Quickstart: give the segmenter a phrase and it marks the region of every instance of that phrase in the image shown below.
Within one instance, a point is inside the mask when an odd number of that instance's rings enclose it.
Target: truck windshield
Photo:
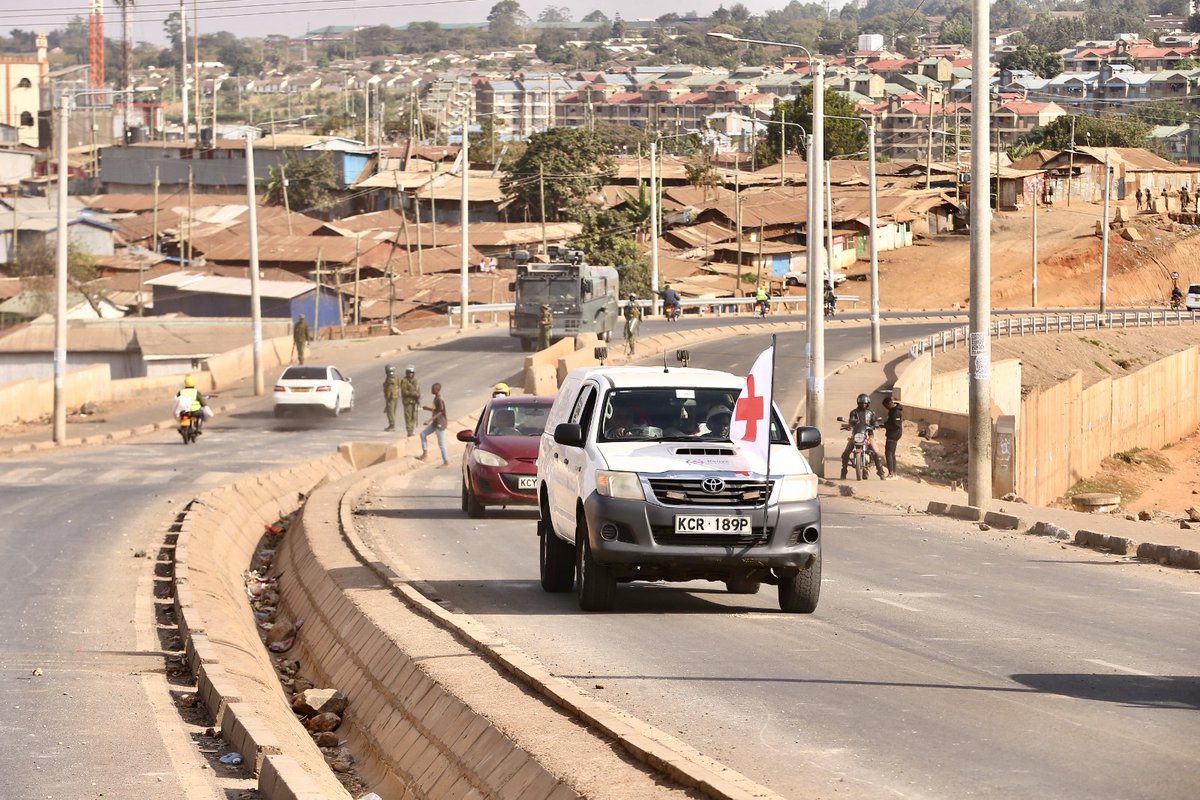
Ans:
[[[729,427],[741,387],[728,389],[671,387],[664,388],[615,389],[608,393],[603,404],[598,441],[729,441]],[[772,409],[771,440],[773,444],[787,444],[788,440],[777,414]]]
[[[522,282],[520,288],[520,297],[523,302],[536,302],[540,303],[551,302],[564,302],[573,303],[578,301],[579,296],[578,281],[568,278],[525,278]]]

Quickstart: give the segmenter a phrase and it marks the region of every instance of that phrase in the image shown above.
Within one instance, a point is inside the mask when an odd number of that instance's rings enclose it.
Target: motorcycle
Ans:
[[[826,319],[834,316],[836,309],[836,301],[830,300],[827,299],[824,304],[824,315]]]
[[[185,445],[195,442],[200,434],[199,425],[202,418],[202,412],[185,411],[180,414],[178,420],[178,430],[182,438]]]
[[[872,438],[873,432],[871,427],[861,422],[854,425],[843,424],[841,429],[852,431],[849,437],[852,447],[850,457],[850,465],[853,467],[856,479],[860,481],[865,480],[868,476],[872,460],[871,455]],[[839,422],[845,423],[845,419],[841,417],[836,417]]]
[[[668,304],[664,306],[664,314],[667,321],[672,322],[676,321],[679,317],[680,313],[680,307],[676,304]]]
[[[769,302],[764,300],[756,300],[754,314],[755,318],[763,318],[767,316],[769,312]]]
[[[1172,295],[1170,302],[1170,309],[1173,310],[1178,311],[1183,309],[1183,301],[1182,297],[1177,295]]]

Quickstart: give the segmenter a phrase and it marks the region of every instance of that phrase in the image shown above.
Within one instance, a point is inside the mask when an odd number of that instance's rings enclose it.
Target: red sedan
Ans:
[[[541,435],[554,398],[547,396],[493,397],[486,405],[474,430],[462,430],[457,435],[458,440],[467,443],[462,464],[462,509],[470,517],[482,517],[487,506],[536,505],[536,463]]]

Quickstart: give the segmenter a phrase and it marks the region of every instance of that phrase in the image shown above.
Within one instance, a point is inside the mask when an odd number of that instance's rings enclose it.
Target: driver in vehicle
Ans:
[[[512,408],[498,408],[493,413],[489,425],[489,435],[501,436],[518,435],[520,433],[516,426],[515,414]]]

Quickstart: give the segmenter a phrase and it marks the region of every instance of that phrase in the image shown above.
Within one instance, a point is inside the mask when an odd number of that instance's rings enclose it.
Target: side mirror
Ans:
[[[799,426],[795,431],[797,446],[797,450],[808,450],[816,447],[820,445],[822,441],[820,430],[813,426]]]
[[[508,291],[511,292],[515,292],[516,290],[516,282],[514,281],[510,281],[508,285]]]
[[[460,430],[456,436],[458,441],[472,443],[476,441],[473,430]]]
[[[594,347],[594,358],[600,361],[608,360],[608,348],[605,346]]]
[[[561,423],[556,426],[554,433],[554,441],[559,444],[571,447],[582,448],[584,444],[584,439],[582,430],[580,425],[573,423]]]
[[[582,293],[586,294],[590,294],[593,290],[593,286],[592,281],[588,279],[581,280],[581,289]]]

